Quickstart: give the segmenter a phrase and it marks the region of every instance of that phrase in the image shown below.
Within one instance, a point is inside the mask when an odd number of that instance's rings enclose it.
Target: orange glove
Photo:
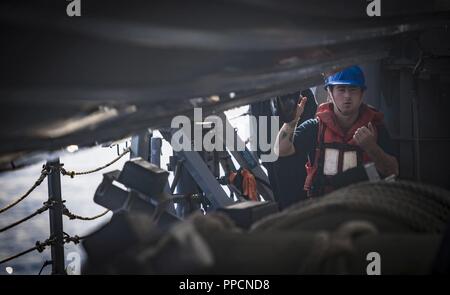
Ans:
[[[258,201],[258,198],[256,186],[256,181],[254,175],[246,169],[242,169],[241,175],[243,176],[243,186],[242,184],[243,190],[243,194],[247,196],[250,200],[254,201]]]

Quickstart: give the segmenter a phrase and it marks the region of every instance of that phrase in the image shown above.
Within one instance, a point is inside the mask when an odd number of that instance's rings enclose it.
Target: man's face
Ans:
[[[348,85],[336,85],[332,87],[332,92],[334,100],[335,107],[337,106],[343,115],[351,115],[359,111],[359,108],[362,102],[363,90],[359,87]]]

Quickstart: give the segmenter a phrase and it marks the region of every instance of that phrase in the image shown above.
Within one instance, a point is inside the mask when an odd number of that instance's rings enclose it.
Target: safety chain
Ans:
[[[82,238],[77,235],[73,236],[71,236],[64,232],[64,243],[68,243],[73,242],[75,245],[80,243],[80,241]]]
[[[51,201],[47,201],[43,203],[43,206],[30,215],[26,217],[7,226],[0,229],[0,233],[5,231],[22,223],[32,218],[37,215],[42,213],[54,206],[56,203],[56,201],[52,200]]]
[[[77,235],[71,236],[65,232],[63,232],[64,236],[64,243],[67,243],[65,244],[72,242],[75,244],[79,244],[81,240],[82,240],[92,235],[92,233],[84,236],[79,236]]]
[[[41,253],[42,252],[44,251],[46,247],[51,245],[55,242],[55,238],[50,239],[50,238],[41,243],[40,241],[36,241],[36,242],[35,246],[31,248],[17,254],[9,257],[0,261],[0,264],[2,264],[19,257],[36,250]]]
[[[0,214],[8,210],[16,205],[26,198],[30,193],[36,189],[51,172],[51,167],[45,164],[38,179],[37,179],[32,187],[22,196],[15,201],[5,207],[0,209]]]
[[[110,162],[102,166],[92,170],[80,172],[70,171],[66,171],[63,167],[64,164],[44,164],[41,174],[32,187],[22,196],[15,201],[1,209],[0,207],[0,213],[5,212],[19,203],[23,200],[42,183],[45,178],[54,171],[58,171],[63,175],[67,175],[72,178],[76,175],[83,175],[96,172],[108,167],[116,162],[126,154],[132,150],[128,147],[116,158]],[[39,252],[43,252],[47,246],[52,245],[55,241],[56,238],[49,238],[42,243],[37,240],[35,246],[17,254],[4,259],[0,260],[0,264],[2,264],[36,250]],[[57,202],[53,200],[45,201],[42,207],[38,209],[32,214],[12,224],[0,229],[1,233],[20,224],[32,218],[37,215],[42,213],[54,206]],[[76,215],[72,213],[62,204],[63,208],[63,214],[67,216],[71,219],[88,220],[93,220],[105,215],[111,210],[108,210],[98,215],[91,217],[85,217]],[[68,243],[72,242],[77,245],[84,238],[76,235],[72,237],[65,233],[64,243]]]
[[[90,220],[94,220],[105,215],[110,211],[109,209],[102,213],[92,217],[85,217],[74,214],[71,212],[63,205],[63,215],[65,215],[71,219],[71,220],[76,219],[81,220],[85,220],[89,221]]]
[[[126,154],[132,150],[128,147],[116,158],[110,162],[102,166],[95,169],[81,172],[69,171],[65,170],[63,167],[64,164],[55,165],[55,164],[50,165],[48,164],[44,164],[41,173],[39,177],[35,182],[33,186],[22,196],[10,204],[9,204],[3,208],[0,208],[0,214],[10,209],[22,201],[27,197],[42,183],[45,178],[55,170],[60,171],[62,175],[69,175],[72,179],[76,175],[84,175],[93,173],[101,170],[108,167],[116,162]]]
[[[0,260],[0,264],[2,264],[19,257],[36,250],[41,253],[42,252],[47,248],[45,247],[52,245],[56,240],[56,238],[50,238],[41,243],[40,241],[36,241],[35,246],[31,248],[17,254],[9,257],[2,260]],[[75,244],[79,244],[81,240],[82,240],[89,236],[89,235],[85,236],[81,236],[75,235],[76,236],[71,236],[64,232],[64,236],[63,241],[66,244],[72,242]],[[47,264],[51,264],[51,261],[50,263]]]
[[[90,170],[86,171],[78,172],[72,171],[68,171],[61,167],[64,165],[62,163],[61,166],[60,170],[62,175],[67,175],[71,177],[72,178],[74,178],[75,175],[84,175],[89,174],[100,171],[101,170],[108,167],[119,160],[121,158],[126,154],[131,151],[131,147],[127,148],[117,157],[110,162],[102,166],[95,169]]]

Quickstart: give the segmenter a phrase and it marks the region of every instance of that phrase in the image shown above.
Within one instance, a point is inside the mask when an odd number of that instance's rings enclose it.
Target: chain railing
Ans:
[[[0,209],[0,214],[5,212],[12,208],[28,197],[47,177],[49,175],[57,170],[64,176],[69,176],[72,178],[77,175],[85,175],[97,172],[111,166],[125,155],[130,152],[131,148],[128,147],[114,159],[106,164],[97,168],[85,171],[68,171],[62,167],[65,164],[54,165],[44,164],[40,175],[33,185],[28,189],[26,193],[8,205]],[[0,265],[34,251],[43,252],[47,246],[51,246],[55,244],[57,238],[51,237],[42,242],[38,241],[37,240],[35,246],[9,257],[0,260]],[[57,205],[56,201],[49,199],[48,201],[44,202],[42,207],[38,208],[36,211],[29,215],[0,229],[0,233],[1,233],[17,226],[48,210]],[[63,203],[66,201],[62,201],[63,215],[67,216],[71,220],[75,219],[89,221],[94,220],[106,215],[111,210],[107,210],[97,215],[90,217],[81,216],[70,212]],[[83,239],[88,236],[71,236],[64,232],[63,243],[71,243],[78,244]],[[43,268],[47,265],[52,264],[52,262],[47,260],[40,272],[41,273]]]

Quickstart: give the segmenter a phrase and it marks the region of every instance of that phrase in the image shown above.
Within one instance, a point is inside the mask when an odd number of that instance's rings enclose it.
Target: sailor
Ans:
[[[283,125],[278,134],[275,146],[275,151],[280,157],[292,155],[297,152],[306,153],[309,159],[306,165],[307,175],[305,182],[304,189],[308,192],[308,196],[318,196],[332,191],[336,188],[332,179],[349,169],[360,167],[369,162],[373,162],[378,172],[383,176],[398,175],[398,164],[396,158],[393,156],[391,138],[383,122],[383,114],[363,102],[363,96],[366,88],[364,74],[359,66],[352,66],[325,78],[325,85],[330,101],[322,104],[317,109],[316,118],[308,120],[298,126],[297,123],[303,112],[306,101],[304,96],[298,102],[295,119]]]

